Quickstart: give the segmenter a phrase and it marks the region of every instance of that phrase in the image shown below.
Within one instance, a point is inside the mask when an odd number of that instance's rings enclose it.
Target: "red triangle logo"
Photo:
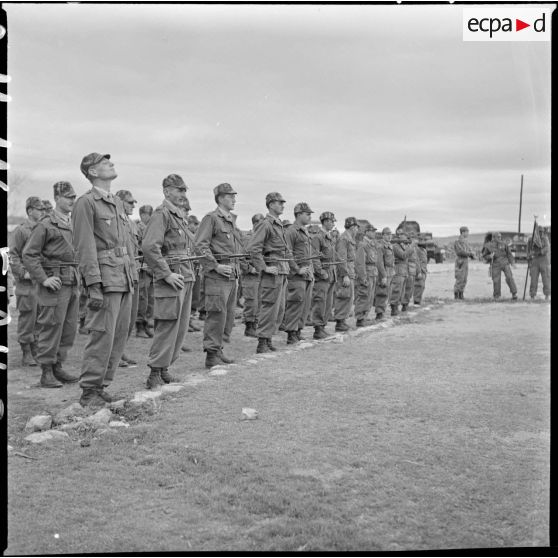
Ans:
[[[516,31],[519,31],[524,29],[531,26],[529,25],[531,24],[526,23],[523,21],[519,19],[516,19]]]

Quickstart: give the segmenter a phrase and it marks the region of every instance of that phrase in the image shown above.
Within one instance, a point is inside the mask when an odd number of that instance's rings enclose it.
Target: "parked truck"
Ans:
[[[437,263],[442,263],[445,258],[445,250],[439,246],[433,238],[432,232],[421,232],[419,223],[415,221],[403,220],[395,230],[403,229],[407,234],[411,232],[417,233],[419,241],[426,248],[427,252],[428,261],[433,260]]]

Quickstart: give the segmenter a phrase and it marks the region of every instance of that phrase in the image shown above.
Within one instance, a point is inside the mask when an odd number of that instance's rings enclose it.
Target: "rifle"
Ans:
[[[74,266],[78,266],[80,262],[72,261],[51,261],[47,262],[41,262],[41,266],[44,268],[54,268],[59,267]]]
[[[525,282],[524,284],[523,301],[525,300],[527,284],[527,280],[529,275],[532,262],[532,258],[530,257],[530,253],[533,247],[534,236],[537,224],[536,221],[536,215],[535,217],[533,231],[531,238],[531,245],[528,241],[527,248],[528,248],[527,253],[528,264],[526,272]]]

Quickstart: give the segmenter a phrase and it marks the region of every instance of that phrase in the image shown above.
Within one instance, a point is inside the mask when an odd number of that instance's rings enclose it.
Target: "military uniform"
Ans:
[[[531,237],[528,242],[528,252],[531,258],[530,263],[530,275],[531,277],[529,291],[530,297],[533,298],[537,295],[539,273],[541,276],[543,287],[543,293],[547,299],[551,293],[550,268],[550,244],[546,235],[540,237],[541,243],[541,247],[534,243]]]
[[[422,301],[422,297],[424,292],[426,279],[428,270],[427,269],[428,257],[426,248],[420,245],[416,247],[417,257],[417,271],[415,279],[413,295],[414,305],[420,305]]]
[[[454,250],[456,255],[455,266],[455,279],[454,292],[455,298],[463,298],[464,290],[466,286],[468,275],[468,266],[469,258],[474,254],[468,243],[467,239],[461,235],[454,243]]]
[[[504,273],[505,279],[513,298],[517,299],[517,289],[510,266],[515,262],[509,245],[504,241],[494,239],[487,244],[486,248],[489,253],[493,255],[492,259],[491,272],[493,283],[493,295],[496,300],[501,297],[501,274]]]
[[[414,287],[416,276],[418,272],[419,266],[417,249],[417,245],[413,243],[410,247],[412,248],[407,259],[407,275],[403,292],[401,297],[402,309],[406,310],[409,303],[413,297]]]
[[[259,289],[261,278],[261,273],[254,267],[249,259],[245,259],[240,262],[242,274],[241,278],[244,300],[243,319],[247,329],[246,336],[257,336],[255,329],[257,324],[259,308]],[[243,239],[243,245],[246,252],[253,232],[248,232]]]
[[[395,274],[392,280],[389,303],[392,308],[392,314],[398,314],[398,306],[401,301],[405,288],[405,283],[408,276],[408,259],[411,253],[414,253],[414,249],[411,245],[406,246],[398,242],[393,242],[394,267]]]
[[[357,320],[357,326],[364,325],[373,304],[378,274],[377,262],[379,258],[377,246],[375,241],[365,236],[357,248],[355,259],[355,316]]]
[[[139,246],[138,253],[140,266],[138,272],[138,307],[136,321],[136,333],[141,335],[145,330],[144,337],[152,336],[151,329],[153,325],[154,290],[153,281],[153,272],[145,262],[143,255],[142,245],[147,225],[140,221],[137,226]]]
[[[54,209],[35,226],[23,251],[23,261],[31,276],[38,286],[38,310],[37,326],[38,336],[36,357],[43,370],[41,381],[42,387],[61,387],[51,375],[57,380],[70,383],[77,381],[77,377],[70,376],[63,371],[62,364],[66,361],[68,352],[73,345],[77,329],[79,292],[78,291],[79,276],[77,268],[76,253],[72,244],[72,224],[70,218]],[[49,277],[58,277],[61,282],[60,290],[51,290],[42,284]],[[76,196],[70,183],[61,183],[69,186],[62,186],[55,191],[56,195]]]
[[[376,317],[381,318],[385,312],[390,297],[392,281],[395,273],[393,248],[392,244],[384,239],[379,242],[378,251],[378,258],[377,263],[378,273],[378,277],[375,294],[374,302]],[[385,285],[382,285],[383,279],[385,279]]]
[[[137,318],[139,303],[139,265],[140,267],[139,257],[140,233],[137,224],[128,216],[127,222],[128,232],[130,239],[133,252],[132,255],[134,262],[132,266],[132,276],[134,288],[132,299],[131,316],[128,337],[130,336],[134,328]]]
[[[354,297],[355,264],[356,248],[356,241],[347,229],[339,237],[336,247],[336,252],[340,262],[337,268],[337,282],[335,288],[334,315],[338,325],[349,317],[352,308]],[[347,287],[343,285],[343,278],[347,276],[350,278],[350,283]]]

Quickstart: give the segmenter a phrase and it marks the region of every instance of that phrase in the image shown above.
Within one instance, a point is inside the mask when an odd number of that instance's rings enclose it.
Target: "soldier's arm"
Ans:
[[[129,218],[127,229],[128,236],[126,244],[131,263],[131,275],[133,281],[139,281],[139,276],[138,271],[139,261],[135,259],[136,252],[137,247],[135,237],[135,223]]]
[[[456,240],[454,244],[454,250],[455,252],[458,257],[467,257],[469,256],[469,252],[464,245],[464,243],[459,240]]]
[[[73,238],[74,249],[79,253],[79,270],[87,286],[102,282],[97,256],[94,233],[94,208],[91,201],[88,198],[80,197],[76,201],[72,210]]]
[[[258,272],[261,272],[265,270],[267,266],[263,258],[263,248],[268,235],[269,227],[268,223],[264,222],[259,225],[253,233],[248,243],[248,253],[250,254],[253,265]]]
[[[164,238],[167,225],[167,219],[163,211],[154,211],[151,217],[144,232],[142,247],[145,260],[153,272],[154,280],[164,279],[170,276],[172,272],[167,262],[163,256],[161,250],[164,243]]]
[[[317,234],[311,238],[311,246],[313,254],[311,255],[322,253],[326,251],[322,249],[321,242],[321,238],[319,234]],[[314,272],[321,276],[323,269],[321,259],[316,258],[318,259],[312,260],[313,264]]]
[[[383,247],[379,246],[377,248],[377,260],[376,264],[378,271],[378,279],[381,280],[387,276],[384,263],[384,252]]]
[[[364,242],[361,242],[359,246],[356,251],[355,260],[355,269],[356,279],[361,282],[364,282],[366,279],[366,268],[365,261],[366,255],[364,247]]]
[[[287,231],[285,235],[286,243],[287,243],[287,247],[291,254],[294,254],[294,245],[296,237],[298,233],[294,228],[295,227],[290,227]],[[294,274],[298,274],[300,270],[301,265],[300,267],[292,258],[289,262],[290,271]],[[304,263],[300,264],[304,266]]]
[[[213,235],[214,225],[214,221],[211,215],[209,214],[203,217],[195,236],[195,250],[198,255],[204,256],[201,261],[205,271],[215,270],[219,264],[213,255],[210,249],[210,245]]]
[[[25,243],[25,239],[20,226],[14,232],[9,243],[9,252],[10,266],[15,279],[22,280],[26,271],[21,259],[22,252]]]
[[[393,249],[394,255],[403,260],[406,258],[406,253],[405,251],[399,243],[394,243],[393,245]]]
[[[23,250],[22,258],[24,266],[29,271],[30,277],[41,285],[48,277],[41,264],[41,259],[42,252],[47,240],[48,231],[47,230],[43,223],[39,222],[32,231],[29,239]]]
[[[336,245],[336,250],[338,258],[341,263],[338,264],[338,273],[340,277],[349,276],[349,273],[347,263],[347,245],[345,239],[340,237]]]
[[[511,251],[511,249],[509,245],[506,245],[506,254],[509,262],[512,266],[515,262],[515,260],[513,255]]]

